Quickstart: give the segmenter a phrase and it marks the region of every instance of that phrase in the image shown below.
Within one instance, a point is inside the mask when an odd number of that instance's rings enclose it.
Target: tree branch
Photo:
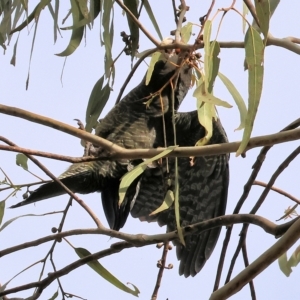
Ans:
[[[252,263],[229,282],[211,295],[210,300],[228,299],[231,296],[238,292],[243,287],[264,270],[284,253],[292,246],[297,242],[300,237],[300,219],[298,219],[279,240],[271,247],[260,256]]]
[[[245,267],[248,267],[249,263],[248,257],[246,244],[246,240],[245,239],[242,247],[242,251],[244,263]],[[252,300],[256,300],[256,296],[254,284],[253,280],[252,279],[249,283],[251,298]]]
[[[22,118],[32,122],[47,126],[88,141],[107,150],[107,153],[98,157],[98,159],[106,160],[127,159],[150,158],[163,152],[166,148],[148,149],[135,149],[133,150],[125,149],[107,140],[64,123],[36,114],[21,109],[0,104],[0,113],[2,113]],[[193,147],[179,147],[173,150],[167,157],[183,157],[212,155],[236,152],[240,144],[240,140],[239,142],[235,142],[213,145]],[[272,145],[300,139],[300,129],[295,129],[284,132],[251,138],[245,151],[247,151],[253,148],[264,146],[272,146]]]
[[[50,241],[70,236],[87,234],[98,235],[98,234],[120,239],[129,243],[134,247],[139,247],[154,244],[161,242],[171,241],[178,238],[177,231],[174,231],[163,234],[148,235],[144,234],[129,234],[104,228],[86,229],[75,229],[43,237],[39,239],[14,246],[6,249],[0,250],[0,257],[10,254],[23,249],[37,246]],[[297,218],[283,224],[278,225],[261,216],[249,214],[235,214],[231,215],[227,215],[187,226],[183,228],[183,234],[186,235],[199,234],[204,231],[217,227],[244,223],[256,225],[262,228],[266,232],[277,237],[285,233],[290,226],[297,220]]]
[[[271,190],[276,192],[286,197],[295,202],[299,205],[300,205],[300,200],[292,195],[288,193],[283,190],[273,186],[272,185]],[[253,185],[259,185],[257,186],[267,187],[267,183],[266,183],[259,181],[255,180],[253,183]]]
[[[157,264],[158,269],[159,267],[159,271],[158,273],[156,282],[153,293],[152,292],[151,300],[156,300],[161,283],[166,263],[166,260],[168,252],[170,246],[169,242],[165,242],[163,246],[163,251],[162,256],[158,263]]]
[[[55,239],[73,235],[86,233],[89,234],[103,234],[113,237],[124,238],[128,238],[128,241],[118,242],[111,245],[109,249],[103,250],[78,260],[55,272],[49,273],[47,277],[41,281],[30,283],[0,292],[0,297],[9,294],[36,287],[38,288],[35,295],[27,299],[37,299],[37,298],[47,286],[57,278],[65,275],[83,265],[87,263],[121,251],[124,249],[135,247],[139,247],[175,239],[178,238],[176,231],[164,234],[152,235],[128,235],[111,230],[97,228],[99,229],[78,229],[60,233],[43,238],[35,241],[22,244],[18,250],[39,245],[38,241],[46,242]],[[289,233],[290,231],[289,227],[294,228],[294,223],[300,224],[299,218],[296,219],[281,225],[277,225],[262,217],[254,215],[243,214],[239,215],[229,215],[216,218],[189,226],[183,227],[183,234],[188,235],[197,233],[217,227],[222,226],[226,226],[239,223],[249,223],[257,225],[263,228],[268,233],[275,235],[275,236],[280,235],[288,230]],[[0,257],[17,250],[11,251],[16,246],[0,251]],[[298,229],[298,235],[300,235],[300,231]]]

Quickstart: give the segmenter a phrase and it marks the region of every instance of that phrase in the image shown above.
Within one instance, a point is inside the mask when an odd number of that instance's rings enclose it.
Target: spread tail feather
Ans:
[[[77,174],[60,179],[62,183],[68,187],[72,192],[77,193],[85,194],[95,192],[101,189],[99,185],[95,183],[94,173],[89,170],[88,171]],[[39,201],[58,196],[65,194],[67,192],[56,182],[50,182],[45,184],[44,184],[31,193],[29,197],[23,201],[16,204],[9,208],[15,208],[33,203]]]

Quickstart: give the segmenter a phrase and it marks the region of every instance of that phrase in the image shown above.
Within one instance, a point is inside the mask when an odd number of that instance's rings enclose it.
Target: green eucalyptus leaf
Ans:
[[[25,170],[28,171],[28,166],[27,161],[28,163],[28,157],[25,155],[21,153],[20,153],[16,155],[16,164],[21,167]]]
[[[246,61],[248,68],[248,109],[242,141],[237,151],[236,156],[240,155],[246,148],[250,138],[253,127],[254,122],[258,108],[261,96],[263,83],[264,65],[263,67],[264,53],[264,45],[262,40],[258,32],[251,26],[250,26],[245,36],[245,43]]]
[[[121,179],[120,185],[119,188],[119,206],[121,205],[125,197],[127,190],[133,181],[144,172],[148,165],[157,160],[167,155],[173,151],[177,146],[170,146],[165,150],[161,153],[155,156],[154,157],[143,162],[124,175]]]
[[[61,56],[63,57],[71,55],[78,47],[80,44],[83,37],[84,30],[84,26],[81,26],[77,28],[73,28],[72,31],[71,37],[68,45],[65,50],[60,53],[56,54],[57,56]],[[73,21],[73,26],[79,23],[84,18],[80,10],[77,0],[71,0],[71,9]]]
[[[133,290],[129,288],[120,281],[106,269],[96,260],[94,261],[89,262],[86,264],[102,277],[109,282],[115,286],[123,291],[131,294],[137,297],[139,297],[138,296],[140,292],[133,284],[134,289],[135,290]],[[92,254],[87,250],[83,248],[74,248],[75,252],[81,259]]]
[[[160,29],[157,23],[151,7],[148,1],[149,0],[143,0],[143,4],[150,19],[160,39],[163,40],[162,33],[161,35]]]
[[[239,110],[240,116],[240,124],[238,128],[234,130],[240,130],[244,128],[245,126],[246,119],[247,113],[247,109],[244,101],[242,97],[236,88],[233,84],[226,76],[219,72],[218,75],[221,80],[226,87],[229,92],[232,96]]]

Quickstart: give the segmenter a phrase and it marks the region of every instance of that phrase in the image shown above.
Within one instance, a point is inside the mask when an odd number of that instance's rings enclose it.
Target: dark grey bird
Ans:
[[[191,158],[178,158],[179,200],[181,227],[185,226],[214,218],[225,214],[227,199],[227,195],[229,180],[229,169],[228,164],[229,154],[205,156]],[[136,218],[150,222],[157,221],[160,226],[167,225],[167,231],[171,231],[176,230],[175,214],[173,205],[168,209],[155,215],[149,215],[160,207],[165,197],[167,190],[175,188],[172,183],[170,187],[167,182],[174,182],[174,158],[168,158],[169,174],[166,170],[166,161],[164,160],[160,167],[154,168],[147,168],[140,180],[138,194],[135,198],[135,202],[131,210],[131,215]],[[176,248],[177,256],[180,261],[179,274],[186,277],[191,276],[195,276],[202,268],[212,253],[220,234],[221,228],[216,228],[204,232],[199,235],[190,235],[185,237],[185,248],[180,242],[175,242]],[[176,122],[176,138],[178,146],[192,146],[205,135],[205,129],[199,123],[197,111],[185,113],[177,113],[175,118]],[[221,124],[220,120],[213,120],[213,135],[208,144],[218,144],[227,142],[227,136]],[[168,145],[173,145],[174,136],[171,124],[166,124]],[[126,196],[131,197],[130,192]]]
[[[172,113],[172,87],[176,80],[176,85],[174,91],[174,109],[177,109],[188,91],[190,86],[192,69],[187,62],[179,71],[178,67],[172,59],[167,60],[161,60],[156,63],[149,83],[146,86],[145,79],[115,106],[100,123],[96,130],[97,135],[123,147],[128,149],[143,148],[151,148],[164,145],[158,145],[156,135],[161,133],[163,121],[162,115],[169,120]],[[123,227],[129,213],[130,203],[124,203],[119,209],[118,204],[118,190],[120,179],[128,170],[129,160],[111,161],[99,161],[72,164],[61,176],[57,177],[70,189],[75,193],[86,194],[96,192],[102,192],[102,200],[104,211],[110,227],[117,230]],[[31,193],[29,197],[23,201],[11,207],[13,208],[65,194],[65,190],[55,182],[51,182],[43,185]],[[177,79],[176,78],[177,71],[179,75]],[[149,101],[148,105],[145,104]]]
[[[96,134],[127,149],[142,148],[153,148],[174,145],[174,136],[172,118],[172,90],[170,81],[175,82],[174,100],[176,132],[176,144],[180,146],[194,146],[198,140],[205,136],[205,129],[199,124],[197,112],[178,113],[177,109],[188,91],[191,80],[191,67],[186,63],[179,71],[178,80],[172,78],[178,68],[171,62],[160,61],[156,63],[149,85],[145,85],[145,79],[116,105],[100,123],[96,130]],[[117,230],[123,227],[130,211],[132,216],[141,220],[156,221],[162,226],[167,224],[167,231],[176,230],[174,210],[172,207],[153,216],[149,215],[161,205],[167,191],[173,188],[174,176],[174,159],[168,159],[168,173],[165,158],[162,163],[154,168],[149,168],[131,184],[121,206],[118,205],[119,197],[118,191],[121,177],[128,171],[129,166],[138,164],[140,160],[134,161],[123,160],[117,161],[98,161],[74,164],[58,178],[74,192],[84,194],[96,192],[101,192],[102,203],[106,217],[111,228]],[[195,157],[192,165],[189,158],[178,158],[180,219],[182,227],[188,225],[225,214],[229,176],[227,155],[213,155],[215,156]],[[179,273],[187,277],[196,275],[201,269],[211,254],[220,235],[220,227],[199,234],[185,237],[186,248],[176,241],[177,253],[180,264]],[[18,207],[66,193],[58,184],[52,182],[43,185],[36,190],[25,200],[11,207]],[[214,144],[227,142],[226,135],[220,121],[213,121],[213,135],[209,143]],[[160,96],[152,96],[164,87]],[[151,103],[148,107],[144,103],[151,99]]]

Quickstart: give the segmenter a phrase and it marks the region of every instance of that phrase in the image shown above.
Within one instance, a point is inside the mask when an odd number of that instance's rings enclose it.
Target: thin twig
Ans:
[[[161,283],[163,275],[164,270],[166,266],[166,260],[170,244],[169,242],[165,242],[164,245],[163,249],[162,256],[158,264],[159,270],[157,277],[156,283],[154,289],[151,299],[152,300],[156,300],[157,298],[158,292],[161,285]]]
[[[146,29],[144,26],[133,14],[120,0],[115,0],[118,5],[127,13],[141,30],[153,44],[157,47],[160,45],[160,42],[153,37]]]
[[[205,17],[205,18],[202,24],[201,23],[201,28],[198,34],[196,41],[201,41],[201,36],[203,32],[205,23],[206,21],[209,17],[215,4],[215,0],[212,0],[211,4],[206,14],[203,18]]]
[[[187,9],[187,8],[186,4],[184,0],[180,0],[181,4],[181,7],[179,17],[177,21],[177,27],[175,31],[175,41],[176,43],[180,43],[181,41],[181,34],[180,34],[182,27],[183,20],[185,16]]]
[[[245,267],[248,267],[249,263],[247,252],[246,241],[245,239],[242,247],[242,251],[244,263]],[[253,280],[252,279],[249,283],[251,298],[252,300],[256,300],[256,296],[254,284]]]
[[[259,27],[260,27],[260,25],[256,12],[256,10],[251,0],[244,0],[245,5],[246,5],[250,12],[253,18]]]
[[[172,4],[174,16],[174,20],[177,27],[178,18],[177,15],[177,10],[175,0],[172,0]]]
[[[129,74],[123,84],[117,97],[115,104],[119,103],[123,94],[124,91],[128,84],[138,67],[143,61],[144,59],[156,51],[157,51],[157,48],[153,48],[155,49],[151,49],[143,54],[135,64],[132,68]]]
[[[58,232],[60,233],[62,230],[66,217],[70,207],[71,207],[73,198],[71,196],[66,206],[60,223],[57,229]],[[54,262],[53,255],[54,248],[59,240],[60,239],[56,239],[53,244],[50,254],[50,261],[52,265],[54,272],[58,271],[57,270]],[[61,282],[59,278],[57,278],[57,281],[62,294],[63,299],[65,299],[65,297],[67,294],[64,290]]]
[[[276,192],[286,197],[295,202],[299,205],[300,205],[300,199],[297,198],[283,190],[273,186],[272,185],[271,190]],[[259,185],[257,186],[267,187],[267,184],[261,181],[254,180],[253,185]]]

